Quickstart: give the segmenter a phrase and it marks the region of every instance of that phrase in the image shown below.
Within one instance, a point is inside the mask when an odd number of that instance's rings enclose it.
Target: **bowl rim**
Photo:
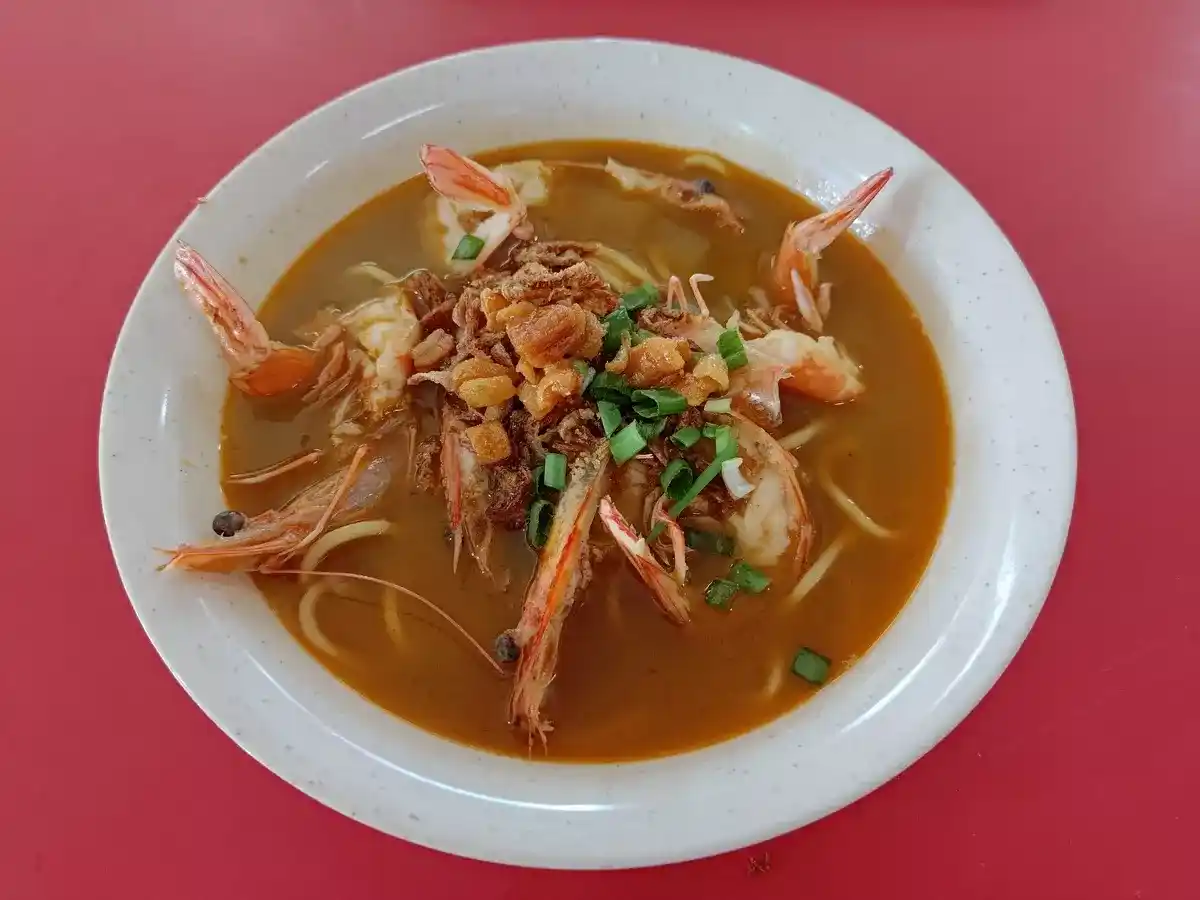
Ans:
[[[663,42],[603,37],[505,43],[438,57],[385,75],[347,91],[298,118],[259,145],[216,183],[208,196],[215,194],[265,152],[286,143],[305,123],[394,79],[482,59],[502,60],[508,55],[544,50],[572,53],[607,46],[657,54],[683,54],[702,62],[771,74],[813,92],[903,143],[961,192],[1009,250],[1021,269],[1029,290],[1044,314],[1043,321],[1034,323],[1044,344],[1055,351],[1039,361],[1054,381],[1064,440],[1057,475],[1061,488],[1047,534],[1041,575],[1026,593],[1025,603],[1008,611],[1009,629],[1003,646],[993,645],[975,661],[971,678],[956,686],[958,701],[931,710],[919,741],[910,740],[902,752],[893,753],[867,777],[847,786],[833,802],[820,809],[810,809],[788,822],[766,821],[684,844],[629,849],[614,865],[631,867],[687,860],[746,846],[814,821],[864,796],[917,761],[969,714],[1003,673],[1028,634],[1050,590],[1067,541],[1074,500],[1077,465],[1077,438],[1074,407],[1066,362],[1052,322],[1037,289],[1007,236],[969,191],[929,155],[881,119],[829,91],[785,72],[713,50]],[[469,846],[423,837],[419,830],[400,832],[339,803],[329,792],[283,774],[253,740],[235,730],[209,700],[174,666],[135,597],[128,565],[121,561],[125,554],[113,532],[116,490],[107,452],[117,401],[110,391],[133,320],[148,301],[149,286],[164,257],[198,214],[194,208],[171,236],[140,285],[121,327],[107,374],[99,428],[99,479],[104,520],[120,577],[145,633],[177,681],[206,715],[247,753],[314,799],[366,824],[410,841],[444,851],[491,861],[558,868],[609,867],[587,854],[527,852],[504,847],[502,842]],[[565,768],[590,768],[577,763]]]

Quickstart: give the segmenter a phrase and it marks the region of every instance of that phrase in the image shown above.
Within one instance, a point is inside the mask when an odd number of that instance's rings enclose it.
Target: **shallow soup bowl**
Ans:
[[[106,523],[124,586],[150,639],[185,690],[226,733],[270,770],[317,800],[389,834],[464,856],[547,867],[620,867],[682,860],[743,846],[806,824],[862,796],[912,763],[960,721],[997,679],[1031,627],[1050,586],[1064,544],[1074,490],[1075,434],[1069,383],[1053,327],[1026,269],[990,217],[950,175],[904,137],[852,105],[789,76],[743,61],[683,47],[593,39],[501,47],[430,62],[355,90],[300,120],[252,154],[207,195],[156,259],[127,316],[109,372],[101,421],[100,474]],[[955,465],[948,517],[928,570],[901,615],[867,655],[809,702],[755,731],[699,751],[642,763],[579,765],[500,757],[446,741],[393,717],[336,680],[287,633],[247,578],[156,571],[164,558],[153,549],[197,538],[221,502],[218,427],[227,374],[206,324],[173,283],[171,261],[176,237],[196,246],[256,304],[310,242],[372,196],[418,173],[418,146],[428,141],[468,151],[554,138],[622,138],[707,149],[782,182],[824,206],[872,172],[893,165],[896,179],[856,227],[912,299],[937,352],[951,398]]]

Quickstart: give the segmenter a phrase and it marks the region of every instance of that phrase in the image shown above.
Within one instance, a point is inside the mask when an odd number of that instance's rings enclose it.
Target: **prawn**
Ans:
[[[513,633],[520,654],[509,704],[509,720],[527,729],[531,744],[535,734],[544,742],[552,726],[543,718],[542,709],[546,693],[555,675],[561,630],[578,592],[585,584],[588,535],[607,481],[607,469],[610,453],[607,441],[601,441],[591,453],[579,457],[572,466],[567,485],[558,503],[548,537],[523,603],[521,618]]]
[[[184,544],[168,552],[171,558],[163,567],[211,572],[264,571],[279,568],[291,557],[301,552],[329,528],[357,520],[380,501],[390,485],[392,460],[381,454],[363,465],[368,448],[360,446],[350,463],[305,490],[279,509],[271,509],[247,519],[246,523],[234,536],[196,544]]]
[[[606,495],[600,502],[599,515],[602,522],[624,554],[638,576],[650,591],[656,603],[667,617],[680,626],[690,621],[689,603],[680,586],[652,555],[645,540],[622,515]],[[682,532],[674,525],[674,529],[679,535],[678,544],[675,548],[677,565],[683,548]],[[674,523],[664,515],[660,519],[666,522]],[[654,518],[659,519],[657,506]],[[672,543],[676,543],[672,533]]]
[[[869,177],[845,197],[832,209],[788,226],[785,230],[772,270],[772,279],[777,289],[784,294],[790,293],[803,320],[816,333],[822,333],[830,304],[830,285],[819,284],[817,266],[821,253],[856,220],[892,177],[894,169],[888,168]]]
[[[217,339],[230,373],[229,380],[240,391],[252,397],[273,397],[293,391],[316,376],[324,350],[337,336],[336,330],[330,330],[319,336],[312,346],[294,346],[271,340],[244,297],[193,248],[181,242],[175,251],[174,274],[185,294],[192,299],[208,320]]]
[[[800,332],[783,329],[772,329],[762,337],[746,341],[744,345],[749,363],[740,377],[742,387],[753,382],[761,393],[764,379],[774,378],[779,387],[828,403],[841,403],[854,399],[865,390],[857,363],[829,336],[814,337]],[[771,424],[778,424],[776,415]],[[778,404],[777,390],[774,399]]]
[[[535,205],[546,202],[544,165],[534,161],[489,169],[450,148],[426,143],[420,150],[421,165],[432,188],[439,195],[438,218],[444,228],[448,262],[464,274],[478,269],[511,234],[524,238],[532,237],[532,228],[527,220],[528,206],[526,198]],[[477,253],[469,259],[454,260],[455,251],[466,234],[483,242]],[[468,213],[484,213],[485,217],[468,232],[460,220]]]
[[[706,179],[691,181],[626,166],[609,157],[603,169],[616,180],[624,190],[654,195],[673,205],[685,210],[701,210],[715,215],[720,224],[740,233],[744,230],[743,225],[726,200],[715,192],[715,187]]]
[[[815,337],[786,328],[761,327],[750,322],[743,322],[737,312],[723,326],[710,313],[699,288],[700,283],[712,280],[710,275],[695,273],[688,279],[698,312],[692,312],[682,281],[675,275],[668,279],[663,320],[653,326],[660,332],[687,339],[708,353],[717,352],[720,335],[729,330],[762,335],[744,342],[748,364],[732,372],[729,394],[743,412],[771,426],[778,426],[782,420],[780,388],[831,403],[847,402],[864,392],[858,365],[828,336]],[[752,318],[762,320],[755,311],[751,311]]]
[[[485,514],[488,500],[489,482],[487,471],[479,462],[465,434],[466,426],[447,406],[442,414],[440,459],[450,528],[453,538],[453,569],[456,573],[464,540],[481,573],[496,583],[507,582],[506,578],[498,579],[489,566],[488,558],[492,536],[492,527]]]
[[[751,470],[748,480],[755,485],[743,507],[728,518],[746,561],[754,565],[771,566],[778,564],[790,549],[796,573],[803,568],[814,540],[814,526],[795,469],[795,460],[764,429],[736,412],[734,416],[740,455]]]

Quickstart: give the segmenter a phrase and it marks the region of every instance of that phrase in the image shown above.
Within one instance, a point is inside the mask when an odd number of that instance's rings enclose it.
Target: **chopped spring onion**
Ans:
[[[728,535],[718,532],[695,529],[684,529],[684,533],[686,546],[704,553],[726,556],[732,556],[735,550],[735,543],[733,538]]]
[[[818,686],[822,685],[827,681],[830,667],[830,659],[804,646],[797,654],[793,661],[792,670],[795,674],[812,684]]]
[[[660,435],[665,428],[667,423],[667,418],[659,418],[657,419],[639,419],[635,423],[639,431],[647,442]]]
[[[565,489],[566,484],[567,462],[565,455],[555,452],[551,452],[546,455],[544,462],[544,472],[542,476],[547,487],[558,491]]]
[[[622,421],[622,415],[617,405],[607,400],[598,400],[597,405],[598,411],[603,428],[606,437],[611,438],[616,431],[620,428]]]
[[[619,431],[611,440],[610,449],[612,457],[618,465],[622,465],[646,447],[646,441],[636,424],[629,424]]]
[[[676,391],[669,389],[644,389],[632,391],[632,400],[635,413],[644,418],[658,418],[683,412],[687,409],[687,401],[685,397]]]
[[[706,423],[702,429],[702,434],[704,438],[715,439],[720,429],[728,426],[723,426],[713,423]]]
[[[544,476],[545,468],[544,464],[539,464],[532,472],[533,487],[535,496],[541,497],[547,495],[548,489],[544,481]]]
[[[772,580],[755,568],[747,563],[740,561],[732,566],[727,577],[741,589],[753,593],[760,593],[770,586]]]
[[[669,498],[674,500],[684,496],[694,481],[694,474],[687,462],[681,459],[676,459],[671,461],[660,476],[660,483],[664,491]]]
[[[729,329],[722,332],[717,341],[717,349],[725,361],[729,370],[735,370],[748,364],[748,359],[740,333],[737,329]]]
[[[597,400],[606,400],[617,405],[629,404],[632,390],[627,381],[620,375],[604,371],[599,371],[591,382],[591,396]]]
[[[473,235],[465,234],[460,240],[452,255],[452,260],[472,260],[476,259],[483,248],[485,244],[484,240]]]
[[[736,435],[733,428],[729,426],[716,426],[709,434],[709,426],[705,426],[705,436],[711,437],[714,442],[716,455],[722,462],[736,457],[738,447]]]
[[[633,331],[635,327],[627,309],[623,306],[619,306],[603,319],[605,330],[602,347],[603,354],[611,356],[620,349],[622,341],[622,335]]]
[[[716,453],[713,462],[696,478],[688,492],[669,509],[668,513],[671,518],[677,518],[680,514],[721,472],[723,463],[732,458],[736,452],[737,444],[733,429],[727,426],[717,426],[714,432],[714,440],[716,447]],[[652,529],[651,540],[657,536]],[[654,529],[661,532],[661,524]],[[708,425],[704,430],[708,432]]]
[[[585,362],[581,360],[576,360],[571,364],[581,377],[582,381],[580,392],[582,393],[586,392],[596,374],[596,370]]]
[[[621,306],[630,312],[658,303],[659,295],[658,289],[652,284],[645,283],[620,297]]]
[[[730,495],[736,499],[743,499],[755,490],[756,485],[747,480],[741,472],[742,459],[738,456],[732,459],[726,460],[722,463],[721,472],[722,478]]]
[[[719,608],[728,608],[738,590],[738,585],[725,579],[718,578],[710,582],[705,588],[704,597],[707,604]]]
[[[530,546],[535,549],[540,549],[547,543],[553,514],[553,506],[549,501],[542,499],[535,499],[531,504],[527,512],[526,539]]]
[[[686,427],[676,431],[671,435],[670,440],[677,445],[686,449],[691,447],[701,439],[702,433],[700,429],[693,427]]]
[[[712,414],[730,414],[732,411],[732,402],[731,398],[725,397],[707,401],[704,405],[704,412]]]
[[[717,475],[720,471],[720,461],[715,460],[694,480],[690,489],[669,509],[668,514],[672,519],[677,518],[684,509],[688,506]],[[651,540],[657,537],[656,531],[661,532],[661,522],[651,533]]]

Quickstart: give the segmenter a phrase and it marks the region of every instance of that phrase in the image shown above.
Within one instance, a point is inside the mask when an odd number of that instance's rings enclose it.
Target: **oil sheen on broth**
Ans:
[[[949,407],[935,354],[910,303],[880,262],[849,233],[822,254],[821,277],[834,285],[834,306],[826,327],[861,365],[867,392],[839,408],[785,396],[783,436],[820,417],[831,426],[795,453],[817,534],[811,562],[849,523],[812,476],[823,463],[846,492],[877,521],[900,533],[896,539],[857,538],[803,602],[787,609],[781,601],[793,582],[779,583],[760,595],[740,594],[730,610],[711,609],[700,596],[707,581],[727,569],[729,560],[697,559],[687,591],[693,598],[693,621],[682,629],[665,619],[619,554],[607,558],[565,623],[558,671],[546,708],[555,727],[546,752],[555,760],[612,761],[667,755],[710,744],[757,727],[797,706],[815,690],[789,669],[799,647],[810,647],[831,659],[833,677],[854,663],[884,632],[913,591],[934,548],[946,508],[952,470]],[[599,240],[645,261],[650,248],[673,273],[708,272],[715,277],[705,296],[746,299],[787,224],[816,213],[814,206],[775,183],[732,165],[721,175],[685,161],[689,151],[627,142],[579,141],[508,148],[474,157],[486,165],[531,158],[600,162],[612,156],[629,165],[691,178],[711,178],[744,219],[745,235],[734,236],[710,217],[682,211],[660,201],[619,191],[603,172],[575,168],[555,172],[549,205],[529,210],[539,239]],[[418,604],[402,601],[403,651],[385,634],[378,605],[329,597],[320,607],[321,627],[344,652],[334,659],[307,647],[336,677],[389,711],[437,734],[499,753],[526,756],[527,739],[504,720],[511,683],[499,677]],[[516,622],[535,558],[521,534],[499,531],[493,553],[503,557],[513,576],[507,593],[500,593],[470,564],[453,576],[442,500],[403,485],[392,491],[377,514],[397,524],[398,536],[359,541],[333,551],[323,567],[366,573],[400,583],[437,601],[485,645]],[[398,274],[423,265],[439,272],[438,257],[420,228],[433,192],[420,175],[373,199],[316,241],[280,280],[258,314],[272,335],[284,336],[331,302],[344,309],[370,296],[370,284],[346,279],[345,269],[366,259]],[[328,410],[296,414],[295,404],[254,402],[230,389],[224,411],[222,454],[224,473],[247,471],[326,441]],[[229,506],[252,514],[279,504],[314,479],[309,468],[258,486],[227,486]],[[299,586],[291,579],[254,576],[272,609],[299,641]]]

